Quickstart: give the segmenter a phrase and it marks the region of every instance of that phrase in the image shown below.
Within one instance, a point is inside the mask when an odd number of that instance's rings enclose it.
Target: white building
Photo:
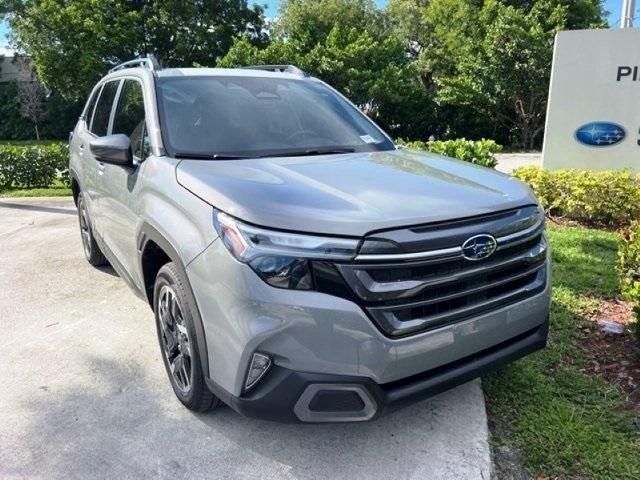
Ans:
[[[0,48],[0,84],[13,81],[24,82],[30,82],[34,81],[33,71],[31,65],[31,60],[29,56],[22,54],[18,54],[12,50],[4,48]]]

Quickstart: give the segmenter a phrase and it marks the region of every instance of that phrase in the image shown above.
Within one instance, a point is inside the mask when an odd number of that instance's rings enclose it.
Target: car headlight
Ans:
[[[279,288],[309,290],[313,288],[310,260],[351,261],[354,257],[359,243],[356,239],[300,234],[271,230],[245,224],[222,212],[214,211],[214,225],[223,243],[236,259],[249,265],[266,283]]]

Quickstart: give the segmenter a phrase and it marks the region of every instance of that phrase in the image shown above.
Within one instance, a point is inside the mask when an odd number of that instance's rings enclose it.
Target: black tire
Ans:
[[[89,263],[95,267],[99,267],[107,265],[108,261],[100,249],[95,240],[93,233],[92,226],[83,193],[79,192],[77,200],[77,204],[79,223],[82,242],[85,257]]]
[[[190,410],[201,412],[216,408],[222,402],[207,388],[199,354],[197,336],[192,313],[196,307],[192,305],[187,294],[187,286],[180,272],[173,262],[164,265],[159,271],[156,278],[154,288],[154,310],[159,344],[164,364],[172,387],[179,400]]]

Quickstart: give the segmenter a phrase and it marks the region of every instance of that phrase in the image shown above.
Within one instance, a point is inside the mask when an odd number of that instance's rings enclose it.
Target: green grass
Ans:
[[[549,227],[553,266],[553,288],[549,344],[547,349],[520,360],[483,379],[489,415],[493,420],[493,443],[518,447],[522,451],[526,467],[535,475],[558,478],[640,479],[640,431],[632,425],[633,414],[622,391],[617,387],[596,376],[585,374],[581,370],[589,361],[589,355],[576,346],[575,339],[584,320],[583,315],[595,306],[598,298],[618,295],[618,281],[615,269],[617,238],[615,233],[579,228]]]
[[[62,182],[57,180],[52,187],[46,188],[30,188],[24,189],[20,188],[16,189],[0,189],[0,197],[43,197],[66,196],[71,196],[72,194],[71,189]]]

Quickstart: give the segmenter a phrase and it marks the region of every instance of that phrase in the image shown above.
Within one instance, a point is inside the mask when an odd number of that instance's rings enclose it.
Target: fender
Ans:
[[[187,295],[191,303],[196,309],[192,312],[196,331],[198,351],[205,378],[209,378],[209,366],[206,337],[198,305],[183,263],[177,251],[173,246],[159,231],[149,224],[145,222],[141,227],[137,237],[138,253],[138,261],[139,271],[143,273],[142,260],[142,256],[148,241],[152,241],[164,251],[177,268],[187,288]],[[153,298],[148,298],[150,306],[153,310]]]

